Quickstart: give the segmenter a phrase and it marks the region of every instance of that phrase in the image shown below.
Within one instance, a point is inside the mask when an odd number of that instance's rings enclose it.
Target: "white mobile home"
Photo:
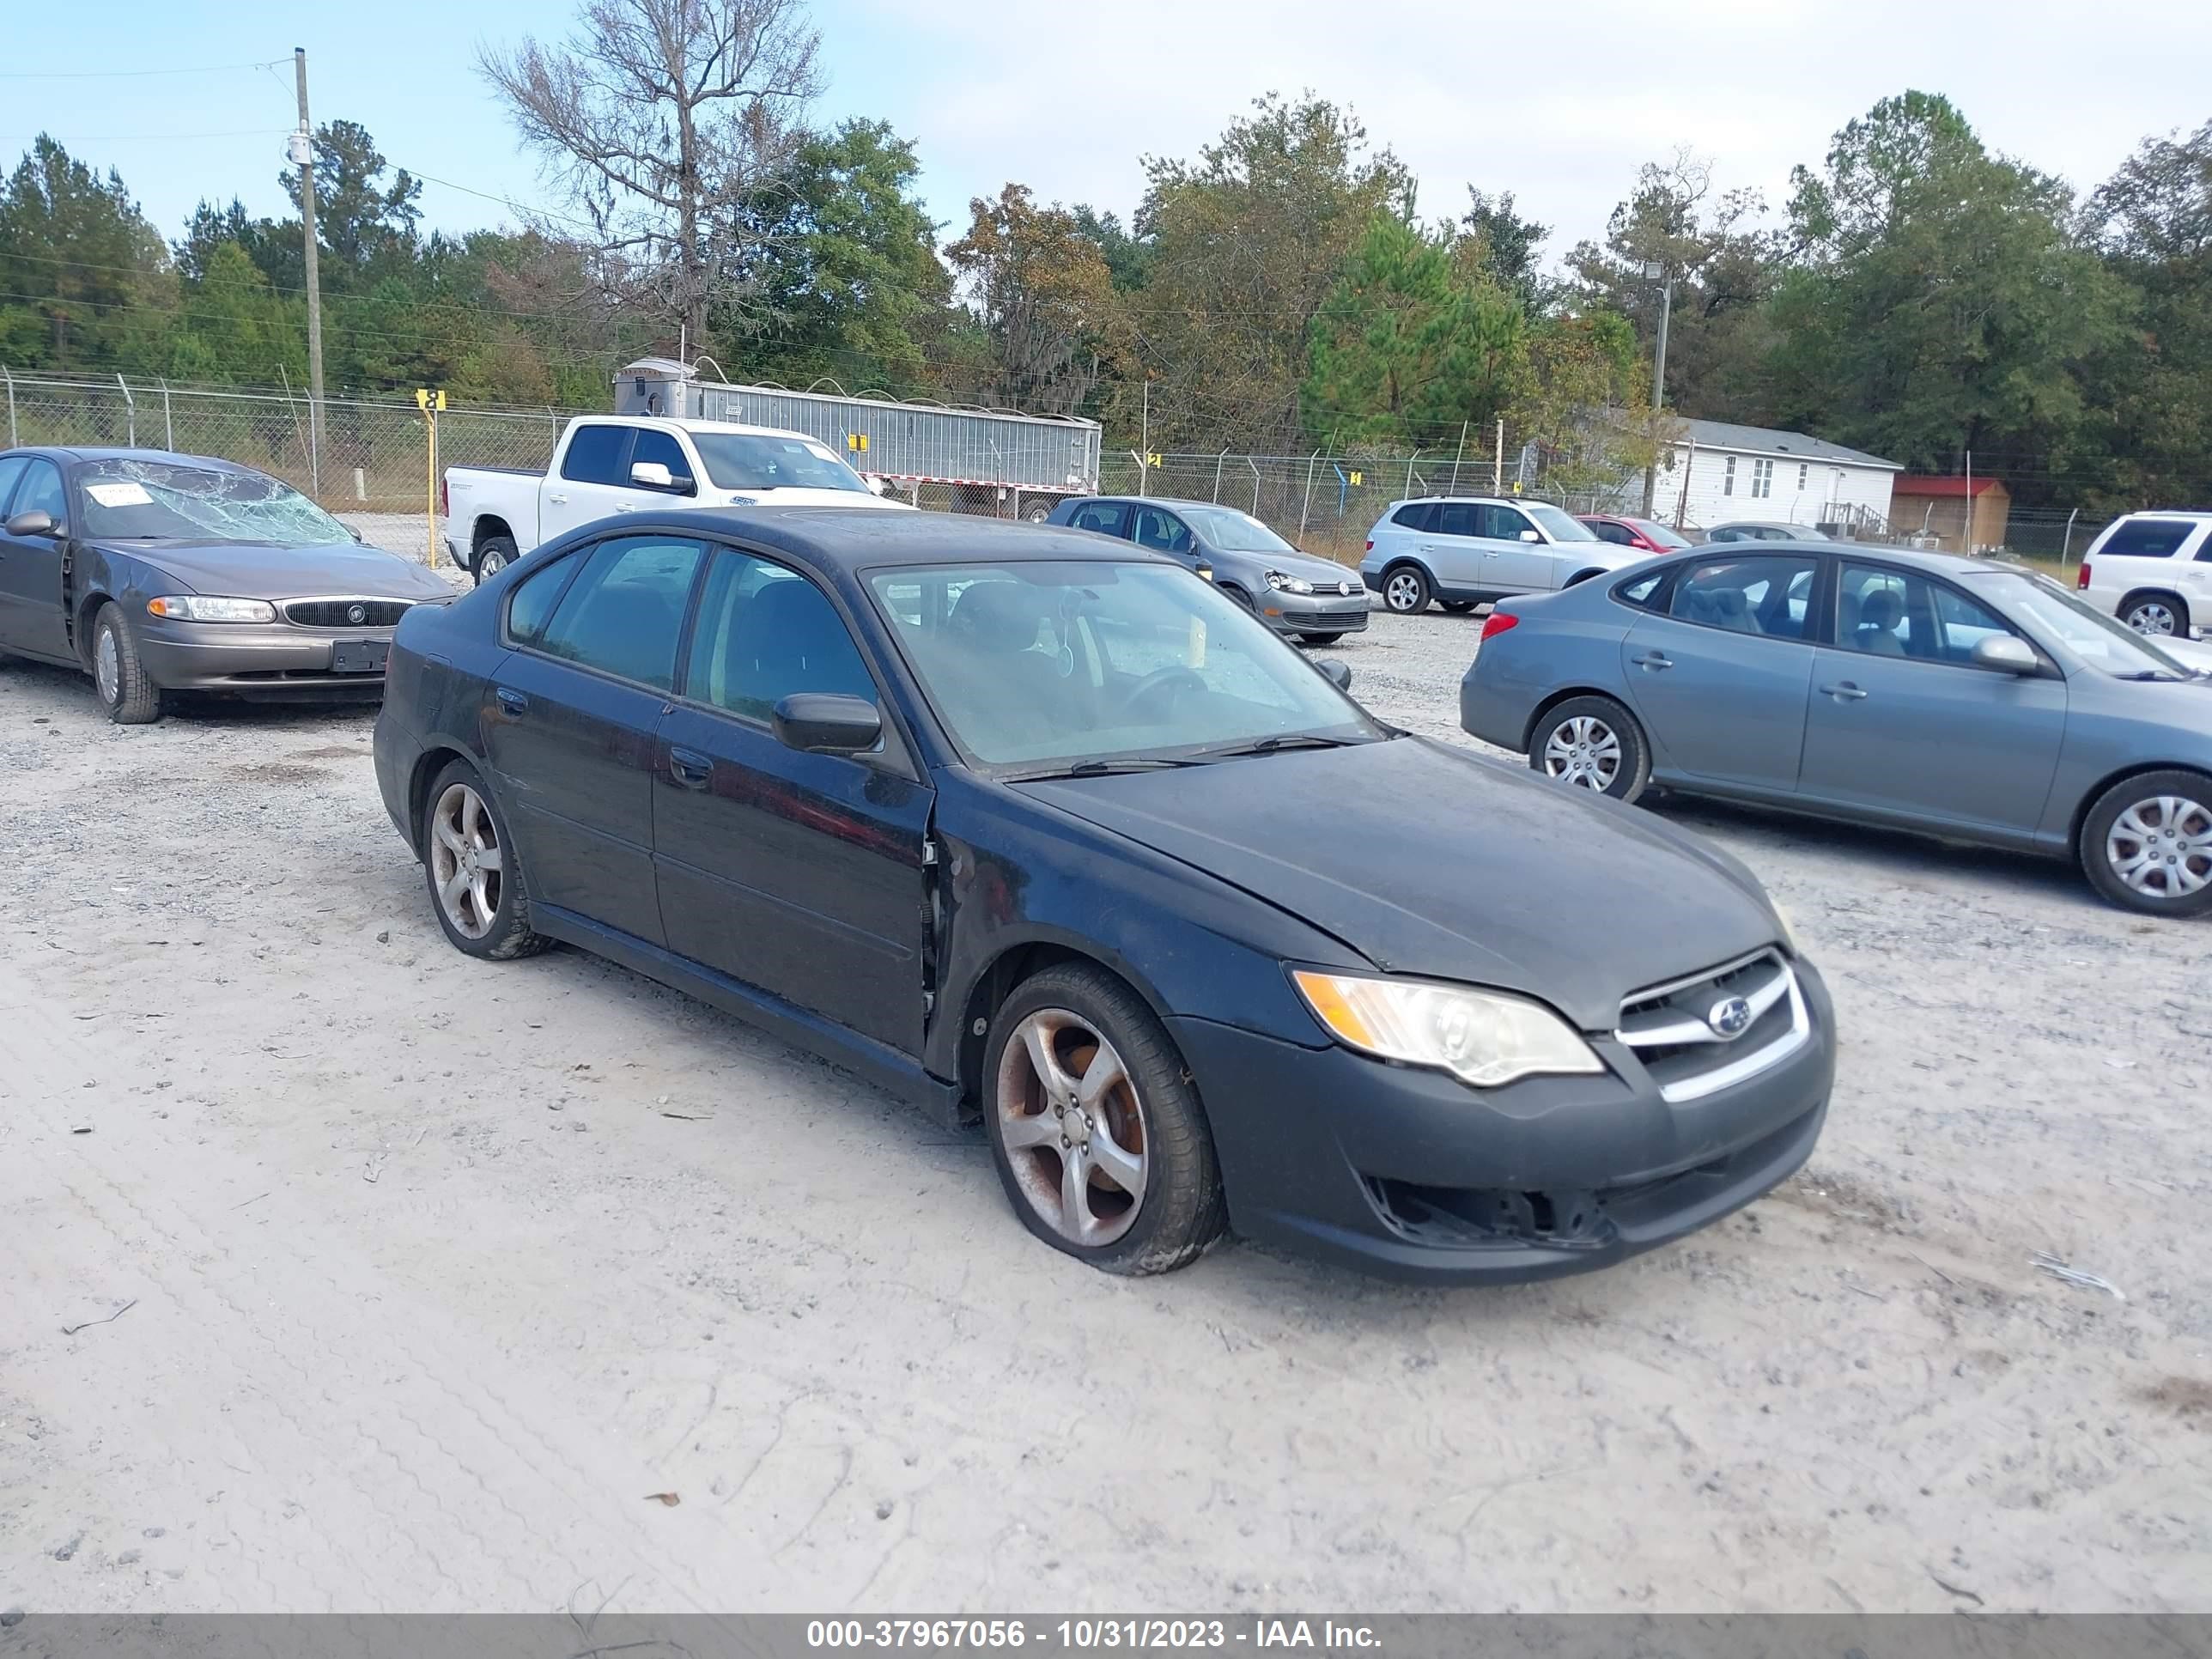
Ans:
[[[1662,458],[1654,497],[1654,516],[1668,523],[1704,528],[1737,520],[1783,521],[1814,526],[1839,525],[1848,529],[1881,528],[1890,517],[1893,483],[1903,469],[1896,463],[1799,433],[1698,419],[1679,421],[1680,435]]]

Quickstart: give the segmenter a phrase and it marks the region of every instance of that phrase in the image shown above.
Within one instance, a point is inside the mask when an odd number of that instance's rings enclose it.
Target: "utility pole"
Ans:
[[[1969,557],[1973,556],[1972,535],[1974,522],[1974,507],[1972,485],[1972,450],[1965,450],[1964,471],[1964,502],[1962,523],[1961,554]]]
[[[1662,307],[1657,331],[1655,368],[1651,402],[1651,453],[1646,465],[1642,514],[1647,520],[1652,517],[1655,507],[1659,423],[1664,401],[1664,377],[1671,313],[1672,275],[1662,275],[1664,268],[1655,263],[1647,263],[1641,268],[1647,277],[1662,277]]]
[[[319,246],[313,171],[313,133],[308,105],[307,57],[304,48],[295,48],[299,127],[291,142],[291,156],[299,167],[301,206],[303,225],[308,330],[310,398],[309,426],[309,463],[313,492],[319,497],[319,459],[325,389],[319,269]]]

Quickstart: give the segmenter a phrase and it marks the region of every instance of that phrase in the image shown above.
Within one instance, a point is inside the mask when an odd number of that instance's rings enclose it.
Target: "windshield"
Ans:
[[[2101,613],[2046,578],[2023,572],[1990,578],[1990,592],[2012,611],[2016,618],[2052,636],[2091,667],[2116,677],[2133,677],[2154,673],[2192,679],[2195,672],[2128,627]]]
[[[1362,742],[1385,735],[1359,708],[1255,617],[1193,573],[1151,563],[1068,562],[888,569],[870,574],[872,594],[918,681],[959,748],[979,763],[1048,774],[1085,763],[1194,757],[1199,751],[1243,747],[1272,738]]]
[[[1646,520],[1627,520],[1648,541],[1658,547],[1669,550],[1690,547],[1692,544],[1668,526]]]
[[[1220,550],[1274,553],[1295,553],[1297,550],[1260,520],[1239,510],[1216,506],[1195,506],[1179,509],[1208,546]]]
[[[132,539],[244,543],[291,548],[316,547],[349,543],[353,538],[344,527],[302,495],[278,480],[252,471],[204,468],[133,459],[89,462],[79,472],[85,534],[92,539]]]
[[[1520,504],[1524,511],[1557,542],[1589,542],[1599,539],[1589,528],[1558,507],[1544,503],[1524,502]]]
[[[712,483],[722,489],[751,490],[797,488],[870,493],[866,484],[853,469],[823,444],[800,437],[694,430],[690,434]]]

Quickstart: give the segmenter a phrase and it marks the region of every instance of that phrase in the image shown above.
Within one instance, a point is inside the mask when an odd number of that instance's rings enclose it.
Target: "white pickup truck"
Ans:
[[[577,417],[562,433],[549,470],[456,466],[445,470],[441,489],[447,550],[480,582],[529,550],[588,522],[659,506],[827,505],[911,510],[906,503],[886,498],[819,440],[795,432],[714,422],[608,416]]]

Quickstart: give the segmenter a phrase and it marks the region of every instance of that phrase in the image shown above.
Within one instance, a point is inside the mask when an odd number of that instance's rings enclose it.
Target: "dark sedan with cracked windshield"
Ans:
[[[1012,1210],[1039,1239],[1104,1270],[1145,1273],[1188,1263],[1227,1230],[1407,1279],[1508,1281],[1598,1267],[1702,1226],[1770,1189],[1808,1158],[1827,1109],[1835,1052],[1828,996],[1752,876],[1726,854],[1642,815],[1377,722],[1345,694],[1342,665],[1310,662],[1215,587],[1166,560],[1076,532],[938,515],[766,508],[630,516],[574,532],[449,607],[410,613],[399,628],[374,756],[390,817],[426,869],[429,903],[452,944],[477,958],[517,958],[560,940],[612,959],[810,1048],[955,1122],[981,1118]]]

